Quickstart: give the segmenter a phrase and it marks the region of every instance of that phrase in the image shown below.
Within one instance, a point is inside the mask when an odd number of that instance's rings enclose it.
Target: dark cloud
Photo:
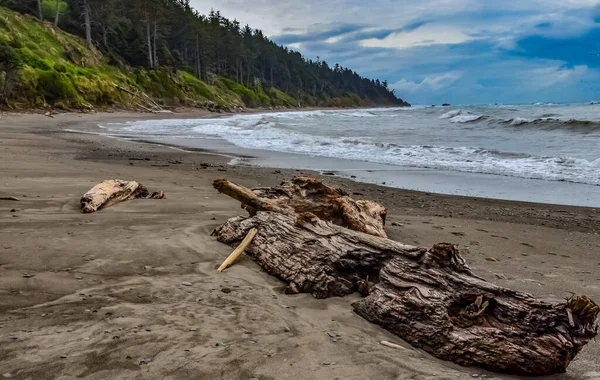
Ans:
[[[324,26],[328,29],[322,30],[324,25],[312,25],[307,33],[291,33],[274,36],[272,38],[273,40],[285,45],[286,44],[300,43],[310,41],[323,41],[333,37],[343,36],[343,35],[361,30],[365,28],[365,25],[346,24],[335,25]]]

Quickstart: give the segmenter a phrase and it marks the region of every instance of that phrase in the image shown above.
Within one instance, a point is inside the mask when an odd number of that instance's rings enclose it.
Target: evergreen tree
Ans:
[[[297,99],[301,105],[339,105],[374,104],[407,105],[390,90],[387,82],[363,78],[355,72],[338,64],[332,66],[318,57],[316,61],[306,59],[299,53],[274,43],[261,30],[243,26],[236,20],[229,20],[216,9],[205,16],[192,9],[188,0],[0,0],[0,5],[40,17],[38,5],[45,9],[51,7],[57,24],[60,16],[60,27],[66,31],[82,36],[90,47],[99,48],[115,63],[153,68],[185,70],[196,75],[199,79],[211,82],[218,77],[225,77],[251,88],[267,90],[272,87],[280,89]]]

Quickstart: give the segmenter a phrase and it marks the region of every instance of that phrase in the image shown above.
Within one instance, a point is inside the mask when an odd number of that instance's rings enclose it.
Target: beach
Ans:
[[[20,201],[0,201],[0,373],[18,379],[462,379],[478,374],[499,379],[515,378],[437,360],[354,314],[349,304],[359,296],[318,300],[309,295],[284,295],[284,284],[244,257],[222,274],[215,270],[232,250],[210,236],[212,230],[231,217],[245,214],[237,202],[216,192],[211,183],[220,177],[248,186],[273,186],[296,175],[311,175],[345,190],[354,197],[378,201],[388,208],[387,229],[391,239],[426,247],[442,241],[456,243],[474,272],[495,284],[531,293],[545,300],[560,301],[574,293],[600,301],[600,208],[542,204],[437,194],[385,187],[299,169],[228,165],[232,158],[205,150],[186,151],[163,145],[136,142],[92,134],[65,132],[104,123],[164,118],[213,117],[209,112],[191,115],[146,115],[121,113],[57,115],[53,118],[32,114],[3,114],[0,120],[0,196],[17,196]],[[153,191],[165,191],[166,200],[134,200],[88,215],[78,212],[80,196],[100,181],[111,178],[139,181]],[[600,379],[600,343],[591,341],[572,363],[567,373],[551,379]],[[402,345],[403,349],[381,346],[382,339]],[[333,341],[327,332],[333,332],[340,338]]]

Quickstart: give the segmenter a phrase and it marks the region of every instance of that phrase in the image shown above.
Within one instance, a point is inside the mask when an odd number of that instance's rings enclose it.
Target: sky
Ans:
[[[202,13],[208,13],[211,8],[221,11],[224,16],[261,30],[276,43],[285,45],[311,59],[318,57],[331,65],[338,63],[367,77],[387,80],[398,96],[413,104],[464,104],[554,102],[574,102],[600,100],[600,0],[284,0],[191,0],[192,5]]]

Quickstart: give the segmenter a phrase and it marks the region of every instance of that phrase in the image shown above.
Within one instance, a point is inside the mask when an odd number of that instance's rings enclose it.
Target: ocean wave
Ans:
[[[485,118],[485,116],[462,110],[453,110],[446,113],[440,116],[440,119],[449,119],[450,122],[455,123],[467,123],[476,121]]]
[[[439,117],[441,119],[448,119],[452,118],[461,114],[462,110],[454,110],[447,112]]]
[[[150,136],[162,135],[168,131],[170,136],[219,137],[239,147],[246,148],[361,161],[399,166],[488,174],[556,181],[563,181],[595,185],[600,185],[600,158],[593,161],[578,158],[528,155],[523,153],[506,152],[465,146],[457,147],[438,145],[405,145],[385,142],[379,137],[338,137],[318,136],[299,130],[292,130],[284,123],[274,120],[271,115],[242,115],[228,118],[201,120],[176,120],[148,121],[130,124],[122,128],[122,133]],[[447,113],[444,118],[450,120],[464,114],[458,113]],[[526,124],[531,122],[525,119],[519,120],[515,118],[510,122]]]
[[[600,130],[600,121],[569,119],[561,119],[554,117],[543,117],[531,119],[518,117],[515,117],[504,120],[503,122],[512,126],[528,126],[537,127],[545,129],[556,129],[567,128],[571,130],[582,132],[590,132]]]

